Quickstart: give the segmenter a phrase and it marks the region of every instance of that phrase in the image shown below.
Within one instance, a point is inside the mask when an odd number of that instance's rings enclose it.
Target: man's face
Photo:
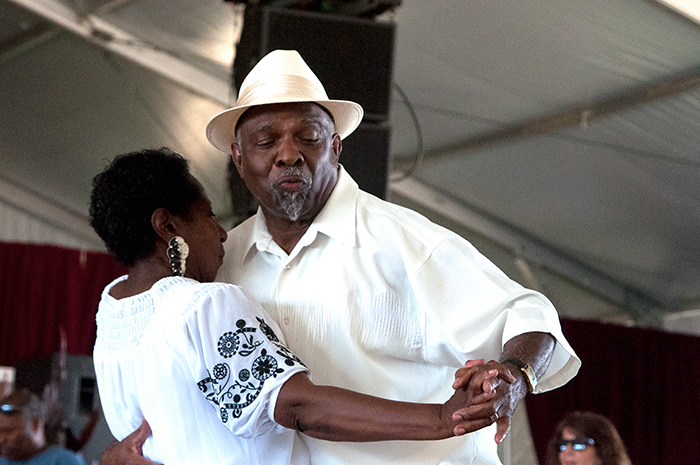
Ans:
[[[238,141],[232,147],[234,161],[243,180],[260,203],[268,220],[273,218],[295,222],[310,223],[323,207],[337,181],[339,156],[342,147],[340,138],[334,131],[334,125],[329,115],[318,105],[311,103],[286,103],[254,107],[247,111],[238,126]]]
[[[17,461],[26,459],[34,450],[34,446],[32,439],[31,420],[26,418],[22,413],[15,413],[10,415],[4,414],[0,414],[0,455],[8,459]]]

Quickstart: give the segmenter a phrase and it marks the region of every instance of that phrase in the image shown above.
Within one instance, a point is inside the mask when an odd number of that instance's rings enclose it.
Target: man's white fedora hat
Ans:
[[[252,106],[280,103],[305,102],[315,102],[329,111],[335,123],[335,130],[342,139],[352,133],[359,125],[363,116],[363,109],[359,104],[350,101],[329,99],[322,84],[297,51],[291,50],[274,50],[259,61],[242,82],[238,98],[234,107],[226,110],[213,117],[208,124],[206,130],[207,138],[212,145],[223,152],[231,154],[231,145],[235,140],[235,127],[241,115]]]

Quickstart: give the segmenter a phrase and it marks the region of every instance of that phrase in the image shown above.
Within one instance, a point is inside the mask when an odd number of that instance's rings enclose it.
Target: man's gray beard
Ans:
[[[308,189],[304,188],[303,190],[295,192],[280,191],[276,191],[278,202],[291,221],[297,221],[301,215],[304,204],[307,197]]]
[[[295,192],[289,192],[281,188],[277,185],[273,183],[273,192],[280,206],[291,221],[297,221],[301,215],[305,201],[311,189],[312,184],[312,180],[306,178],[306,182],[302,188]],[[284,175],[296,175],[301,174],[297,168],[290,168]]]

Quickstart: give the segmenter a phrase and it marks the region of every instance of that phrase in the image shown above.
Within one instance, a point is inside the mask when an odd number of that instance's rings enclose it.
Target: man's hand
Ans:
[[[467,421],[476,422],[480,420],[488,420],[497,424],[497,432],[494,438],[497,444],[503,441],[510,429],[511,418],[518,404],[527,393],[527,389],[522,382],[516,383],[516,379],[507,366],[492,360],[485,364],[483,360],[467,361],[464,368],[459,369],[456,373],[453,388],[471,391],[473,398],[471,410],[463,409],[455,412],[453,417],[455,421]],[[481,389],[481,396],[472,394]],[[477,413],[484,416],[475,419]],[[476,374],[472,370],[477,370]]]
[[[496,415],[497,431],[494,439],[497,444],[502,443],[510,429],[512,416],[518,404],[528,392],[528,387],[523,374],[515,370],[516,377],[506,365],[492,360],[485,364],[483,360],[467,361],[464,367],[457,371],[453,388],[474,390],[478,388],[479,376],[469,371],[473,368],[478,368],[479,372],[497,370],[497,376],[484,378],[480,386],[484,393],[496,393],[492,398],[474,397],[474,406],[481,403],[485,403],[491,406]],[[514,337],[505,343],[501,356],[501,360],[516,359],[527,361],[535,371],[538,377],[544,374],[551,360],[555,347],[556,341],[551,334],[540,332],[527,332]],[[459,421],[459,412],[455,412],[455,421]]]
[[[474,404],[486,403],[493,410],[497,427],[494,439],[498,445],[503,441],[510,430],[510,422],[516,407],[527,393],[527,386],[522,378],[515,378],[507,366],[492,360],[478,368],[482,370],[497,371],[496,376],[486,378],[480,386],[484,393],[491,393],[492,397],[477,396],[474,400]],[[477,389],[473,385],[479,378],[475,374],[464,389]],[[463,380],[463,375],[459,380],[455,380],[455,384],[460,385]],[[461,414],[461,412],[455,412],[456,416]]]
[[[151,434],[151,430],[145,418],[139,428],[126,437],[123,441],[112,444],[106,449],[101,458],[101,465],[156,465],[155,463],[143,457],[142,446],[145,441]]]
[[[497,419],[496,413],[489,401],[496,395],[494,390],[484,391],[483,386],[491,382],[498,376],[498,370],[480,370],[479,366],[485,364],[484,360],[469,361],[464,368],[458,369],[461,386],[443,406],[442,413],[447,422],[452,422],[454,435],[458,436],[472,432],[490,425]]]

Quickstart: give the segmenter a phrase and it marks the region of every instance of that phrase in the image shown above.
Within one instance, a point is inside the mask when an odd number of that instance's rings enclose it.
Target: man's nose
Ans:
[[[303,163],[304,157],[298,146],[293,140],[292,138],[285,138],[280,141],[276,162],[278,166],[297,166]]]

